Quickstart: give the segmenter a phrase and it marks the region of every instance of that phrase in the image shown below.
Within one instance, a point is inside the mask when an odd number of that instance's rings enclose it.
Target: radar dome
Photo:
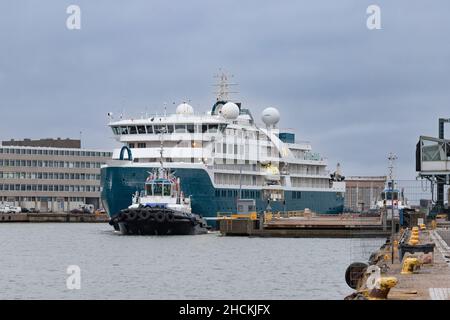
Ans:
[[[178,105],[176,109],[176,113],[182,115],[189,115],[194,113],[194,110],[192,106],[186,103],[182,103]]]
[[[221,113],[223,117],[229,120],[233,120],[237,118],[239,116],[240,110],[238,106],[235,103],[231,102],[227,102],[221,109]]]
[[[267,107],[269,108],[264,109],[262,113],[262,120],[267,126],[271,126],[276,124],[278,123],[280,119],[280,115],[279,111],[275,108],[271,107]]]

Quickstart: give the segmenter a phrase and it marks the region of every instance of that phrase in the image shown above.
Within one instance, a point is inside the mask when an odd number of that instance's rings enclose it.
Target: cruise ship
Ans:
[[[295,131],[279,129],[280,113],[276,108],[265,108],[260,118],[255,118],[247,107],[238,102],[228,100],[226,77],[222,77],[218,96],[210,111],[203,114],[196,113],[190,104],[183,102],[176,107],[175,113],[114,120],[110,118],[109,126],[122,147],[115,149],[113,153],[113,159],[101,168],[101,195],[104,208],[112,219],[131,204],[133,196],[142,192],[149,173],[162,166],[170,169],[181,182],[182,193],[190,198],[193,213],[212,219],[220,214],[239,212],[238,199],[254,199],[257,213],[265,210],[280,211],[299,211],[307,209],[320,214],[342,214],[344,203],[345,183],[339,173],[330,174],[327,168],[327,160],[317,153],[313,152],[310,142],[297,141]]]

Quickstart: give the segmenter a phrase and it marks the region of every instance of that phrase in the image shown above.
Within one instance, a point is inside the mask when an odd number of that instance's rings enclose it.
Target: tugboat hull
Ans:
[[[190,235],[205,234],[208,230],[206,221],[199,216],[194,214],[176,211],[171,209],[163,208],[138,208],[134,209],[128,209],[122,210],[118,217],[110,221],[113,226],[123,234],[130,235]]]

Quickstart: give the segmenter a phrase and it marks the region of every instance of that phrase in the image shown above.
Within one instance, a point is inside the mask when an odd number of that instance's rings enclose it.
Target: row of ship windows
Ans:
[[[99,169],[103,163],[97,162],[74,162],[58,161],[34,160],[0,159],[0,166],[21,167],[38,167],[61,168],[66,168],[95,169],[95,168]]]
[[[49,201],[56,201],[64,199],[64,201],[79,202],[85,202],[85,198],[83,197],[64,197],[60,198],[52,197],[12,197],[9,196],[5,197],[0,197],[0,201],[8,202],[17,201],[33,202],[38,201],[46,202]]]
[[[218,198],[222,197],[223,198],[234,198],[238,197],[239,193],[242,192],[241,197],[245,199],[261,199],[262,195],[263,194],[259,191],[253,190],[241,190],[243,191],[236,190],[216,189],[215,192],[215,196]],[[291,199],[301,199],[302,197],[302,192],[300,191],[292,191],[291,194]]]
[[[224,130],[227,124],[167,124],[163,125],[119,126],[113,126],[112,130],[115,135],[141,134],[178,133],[211,133],[224,132],[225,134],[247,139],[255,139],[259,140],[262,138],[269,139],[265,135],[257,131],[251,131],[228,128]]]
[[[100,180],[100,175],[98,174],[72,173],[56,173],[48,172],[50,173],[44,172],[0,172],[0,179],[34,179],[65,180]]]
[[[0,154],[10,154],[33,155],[43,155],[66,156],[70,156],[93,157],[108,157],[108,158],[112,157],[112,152],[104,152],[84,151],[80,151],[58,150],[36,149],[30,149],[26,148],[20,149],[4,148],[0,148]]]
[[[226,197],[230,198],[234,198],[238,197],[238,196],[241,191],[241,197],[245,199],[248,198],[253,199],[257,199],[261,198],[261,193],[260,191],[250,190],[232,190],[220,189],[216,189],[215,192],[215,196],[224,198]]]
[[[100,186],[85,186],[63,185],[49,185],[35,184],[31,185],[19,184],[0,184],[0,191],[32,191],[55,192],[100,192]]]
[[[126,126],[113,126],[112,130],[115,135],[140,134],[148,134],[171,133],[216,133],[220,130],[221,131],[227,126],[224,124],[202,124],[198,125],[190,124],[166,124],[166,125]]]

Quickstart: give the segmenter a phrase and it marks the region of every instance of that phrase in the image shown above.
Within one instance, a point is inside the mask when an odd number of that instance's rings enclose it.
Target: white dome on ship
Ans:
[[[235,103],[231,102],[227,102],[221,109],[221,113],[223,117],[229,120],[233,120],[237,118],[239,116],[240,110],[238,106]]]
[[[178,105],[176,109],[176,113],[182,115],[190,115],[194,113],[194,110],[192,106],[186,103],[182,103]]]
[[[262,120],[267,126],[271,126],[276,124],[278,123],[280,119],[280,115],[279,111],[275,108],[271,107],[267,107],[269,108],[264,109],[262,113]]]

